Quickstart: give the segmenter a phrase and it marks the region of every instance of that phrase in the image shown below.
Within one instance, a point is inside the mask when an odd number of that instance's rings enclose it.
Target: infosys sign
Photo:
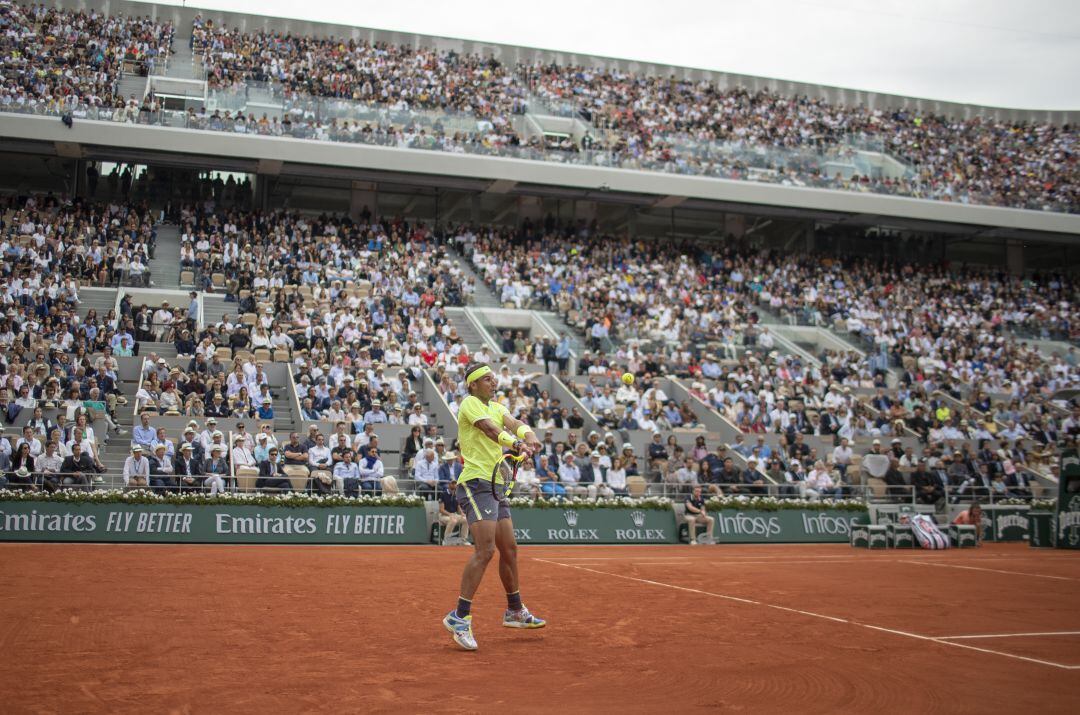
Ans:
[[[0,502],[0,541],[166,542],[177,543],[427,543],[427,521],[424,508],[370,507],[301,508],[210,505],[191,506],[108,504],[68,504],[41,502]]]
[[[652,510],[547,508],[543,509],[514,509],[512,513],[517,540],[521,543],[677,543],[678,527],[673,510]],[[819,542],[848,542],[852,525],[869,523],[868,513],[830,510],[806,511],[795,510],[770,512],[725,510],[711,514],[715,518],[714,535],[717,543]]]
[[[568,507],[539,509],[531,508],[515,508],[512,513],[516,538],[521,543],[674,543],[678,537],[673,511],[648,509],[633,510],[623,509],[589,509]]]
[[[868,513],[831,510],[784,510],[772,512],[750,511],[731,511],[725,510],[711,515],[716,519],[714,530],[716,541],[722,543],[811,542],[849,542],[852,525],[869,523]]]

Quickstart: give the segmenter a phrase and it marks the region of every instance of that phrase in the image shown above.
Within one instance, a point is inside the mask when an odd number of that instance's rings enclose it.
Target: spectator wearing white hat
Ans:
[[[175,467],[172,459],[167,453],[165,444],[159,443],[154,446],[152,456],[149,460],[150,468],[150,486],[156,491],[175,491],[179,484],[175,474]]]
[[[193,443],[189,442],[181,442],[180,453],[174,464],[176,474],[181,490],[202,488],[204,481],[204,467],[202,461],[194,455]]]
[[[204,466],[204,470],[207,475],[203,482],[204,487],[210,488],[210,496],[226,492],[227,484],[231,479],[231,472],[226,454],[227,450],[223,443],[215,442],[210,448],[210,459]]]
[[[131,455],[125,459],[122,476],[126,488],[147,488],[150,483],[150,468],[149,461],[143,454],[143,446],[136,444],[131,447]]]
[[[429,421],[428,415],[424,413],[422,404],[416,403],[413,407],[411,412],[408,417],[408,425],[428,426]]]
[[[375,424],[388,422],[388,416],[382,409],[382,400],[376,399],[371,402],[371,409],[364,414],[364,424]]]

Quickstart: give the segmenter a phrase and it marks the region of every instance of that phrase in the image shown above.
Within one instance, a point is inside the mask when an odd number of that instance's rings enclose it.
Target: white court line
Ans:
[[[1080,669],[1080,665],[1072,666],[969,645],[918,634],[876,626],[846,619],[745,598],[722,594],[625,575],[602,571],[579,565],[565,563],[534,557],[533,560],[601,575],[713,597],[736,602],[764,607],[893,634],[944,645],[998,655],[1010,658],[1067,670]]]
[[[1032,637],[1072,635],[1080,635],[1080,631],[1062,631],[1058,632],[1044,632],[1022,633],[990,634],[969,635],[947,636],[937,636],[936,638],[944,640],[965,639],[1000,638],[1019,637]]]
[[[729,556],[718,559],[695,559],[662,561],[656,560],[631,562],[631,565],[680,565],[684,566],[703,563],[712,566],[753,565],[777,565],[784,564],[828,566],[833,564],[844,565],[852,562],[882,564],[893,563],[915,563],[931,565],[954,566],[961,568],[975,568],[946,563],[937,564],[909,559],[901,559],[877,557],[870,561],[864,556],[850,557],[836,557],[826,561],[798,559],[796,558],[768,560],[728,560]],[[586,562],[592,565],[604,565],[596,559]],[[1047,576],[1047,578],[1067,578]],[[582,562],[574,562],[584,566]],[[977,569],[981,570],[995,570],[993,569]]]
[[[654,565],[675,566],[691,566],[695,563],[691,561],[642,561],[640,562],[631,562],[632,566]],[[586,565],[579,562],[574,565]],[[605,564],[591,564],[594,565],[607,565]]]
[[[918,560],[898,560],[898,562],[922,565],[991,572],[996,573],[1034,577],[1057,580],[1074,581],[1079,580],[1069,577],[1022,572],[961,565],[957,564]]]
[[[631,561],[638,559],[647,558],[653,560],[711,561],[712,558],[701,552],[695,552],[701,556],[673,556],[667,557],[659,556],[655,557],[642,555],[614,557],[558,557],[561,562],[578,561],[615,561],[624,560]],[[726,555],[719,553],[715,554],[726,559],[791,559],[793,556],[731,555]],[[820,556],[810,555],[799,558],[808,559],[850,559],[851,555],[836,555]]]
[[[563,561],[603,561],[626,560],[630,560],[643,558],[643,555],[636,555],[638,556],[616,557],[559,557]],[[654,557],[658,559],[685,560],[689,560],[689,557]]]
[[[741,566],[745,564],[763,564],[769,566],[776,564],[819,564],[823,566],[830,564],[843,564],[855,561],[865,563],[866,559],[862,556],[856,557],[843,558],[835,558],[830,561],[802,561],[802,559],[791,559],[791,561],[716,561],[712,558],[695,558],[688,561],[641,561],[631,562],[630,566],[692,566],[696,564],[704,564],[708,566]],[[606,564],[589,562],[589,566],[603,566]],[[586,566],[580,562],[576,562],[567,566]],[[878,563],[886,563],[880,559]]]
[[[807,565],[812,564],[825,566],[824,565],[858,562],[867,563],[864,557],[850,558],[837,559],[826,561],[788,560],[782,560],[768,561],[764,560],[746,561],[709,561],[710,565],[741,565],[746,564],[750,565],[757,564],[764,565],[787,564],[798,564]],[[878,560],[879,563],[885,560]]]

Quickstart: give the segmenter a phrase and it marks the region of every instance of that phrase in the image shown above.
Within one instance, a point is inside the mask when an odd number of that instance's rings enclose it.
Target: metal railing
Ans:
[[[1055,488],[1033,484],[1026,492],[989,490],[949,485],[931,495],[922,495],[913,484],[878,486],[837,482],[833,489],[814,489],[804,482],[768,483],[762,485],[714,483],[706,481],[690,483],[647,482],[642,493],[632,495],[625,487],[613,490],[616,497],[645,498],[666,498],[677,504],[687,499],[695,487],[701,486],[706,497],[718,497],[730,500],[734,507],[744,503],[747,509],[762,508],[761,499],[773,500],[780,509],[784,501],[799,500],[810,505],[820,503],[823,508],[838,500],[872,506],[919,507],[942,514],[977,503],[984,507],[1039,506],[1051,503],[1057,497]],[[188,476],[150,472],[147,482],[111,487],[97,482],[98,472],[30,472],[22,476],[10,471],[0,476],[0,490],[19,491],[93,491],[101,489],[143,490],[161,495],[211,494],[211,481],[220,476],[224,488],[215,491],[230,494],[274,494],[289,493],[343,497],[335,483],[328,489],[318,487],[318,470],[311,470],[307,476],[273,475],[290,481],[289,488],[255,488],[255,474],[203,474]],[[354,491],[360,496],[376,494],[397,494],[418,496],[433,499],[441,484],[432,489],[412,479],[410,470],[403,468],[396,474],[386,474],[393,482],[370,486],[375,480],[360,480]],[[518,483],[512,497],[532,497],[554,501],[562,499],[604,497],[607,485],[569,484],[557,482],[563,493],[558,497],[542,483],[534,487]]]

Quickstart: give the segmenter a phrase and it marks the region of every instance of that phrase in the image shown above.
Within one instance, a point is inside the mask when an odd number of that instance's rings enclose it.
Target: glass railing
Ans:
[[[822,149],[789,149],[700,141],[685,136],[669,137],[670,145],[646,155],[632,151],[617,151],[599,146],[587,149],[546,146],[539,138],[525,142],[512,130],[509,118],[496,115],[486,117],[455,111],[398,109],[391,106],[283,92],[273,85],[253,82],[238,87],[211,90],[204,109],[185,112],[99,107],[69,100],[0,105],[0,111],[59,116],[70,112],[75,119],[153,124],[192,129],[352,143],[648,171],[775,184],[883,194],[996,206],[993,195],[976,192],[955,196],[950,188],[933,187],[916,176],[887,180],[860,175],[857,179],[836,170],[838,163],[852,164],[856,148],[843,145]],[[1011,207],[1044,211],[1079,212],[1080,208],[1063,203],[1047,204],[1032,198]]]
[[[530,112],[537,114],[543,114],[568,118],[586,118],[589,114],[576,100],[530,94],[528,98],[528,107]]]
[[[511,329],[497,327],[487,316],[483,309],[475,309],[470,312],[479,327],[486,332],[488,336],[499,348],[501,353],[502,338],[504,330]],[[463,314],[463,320],[468,321],[467,317]],[[485,346],[487,345],[487,341],[485,341]]]

